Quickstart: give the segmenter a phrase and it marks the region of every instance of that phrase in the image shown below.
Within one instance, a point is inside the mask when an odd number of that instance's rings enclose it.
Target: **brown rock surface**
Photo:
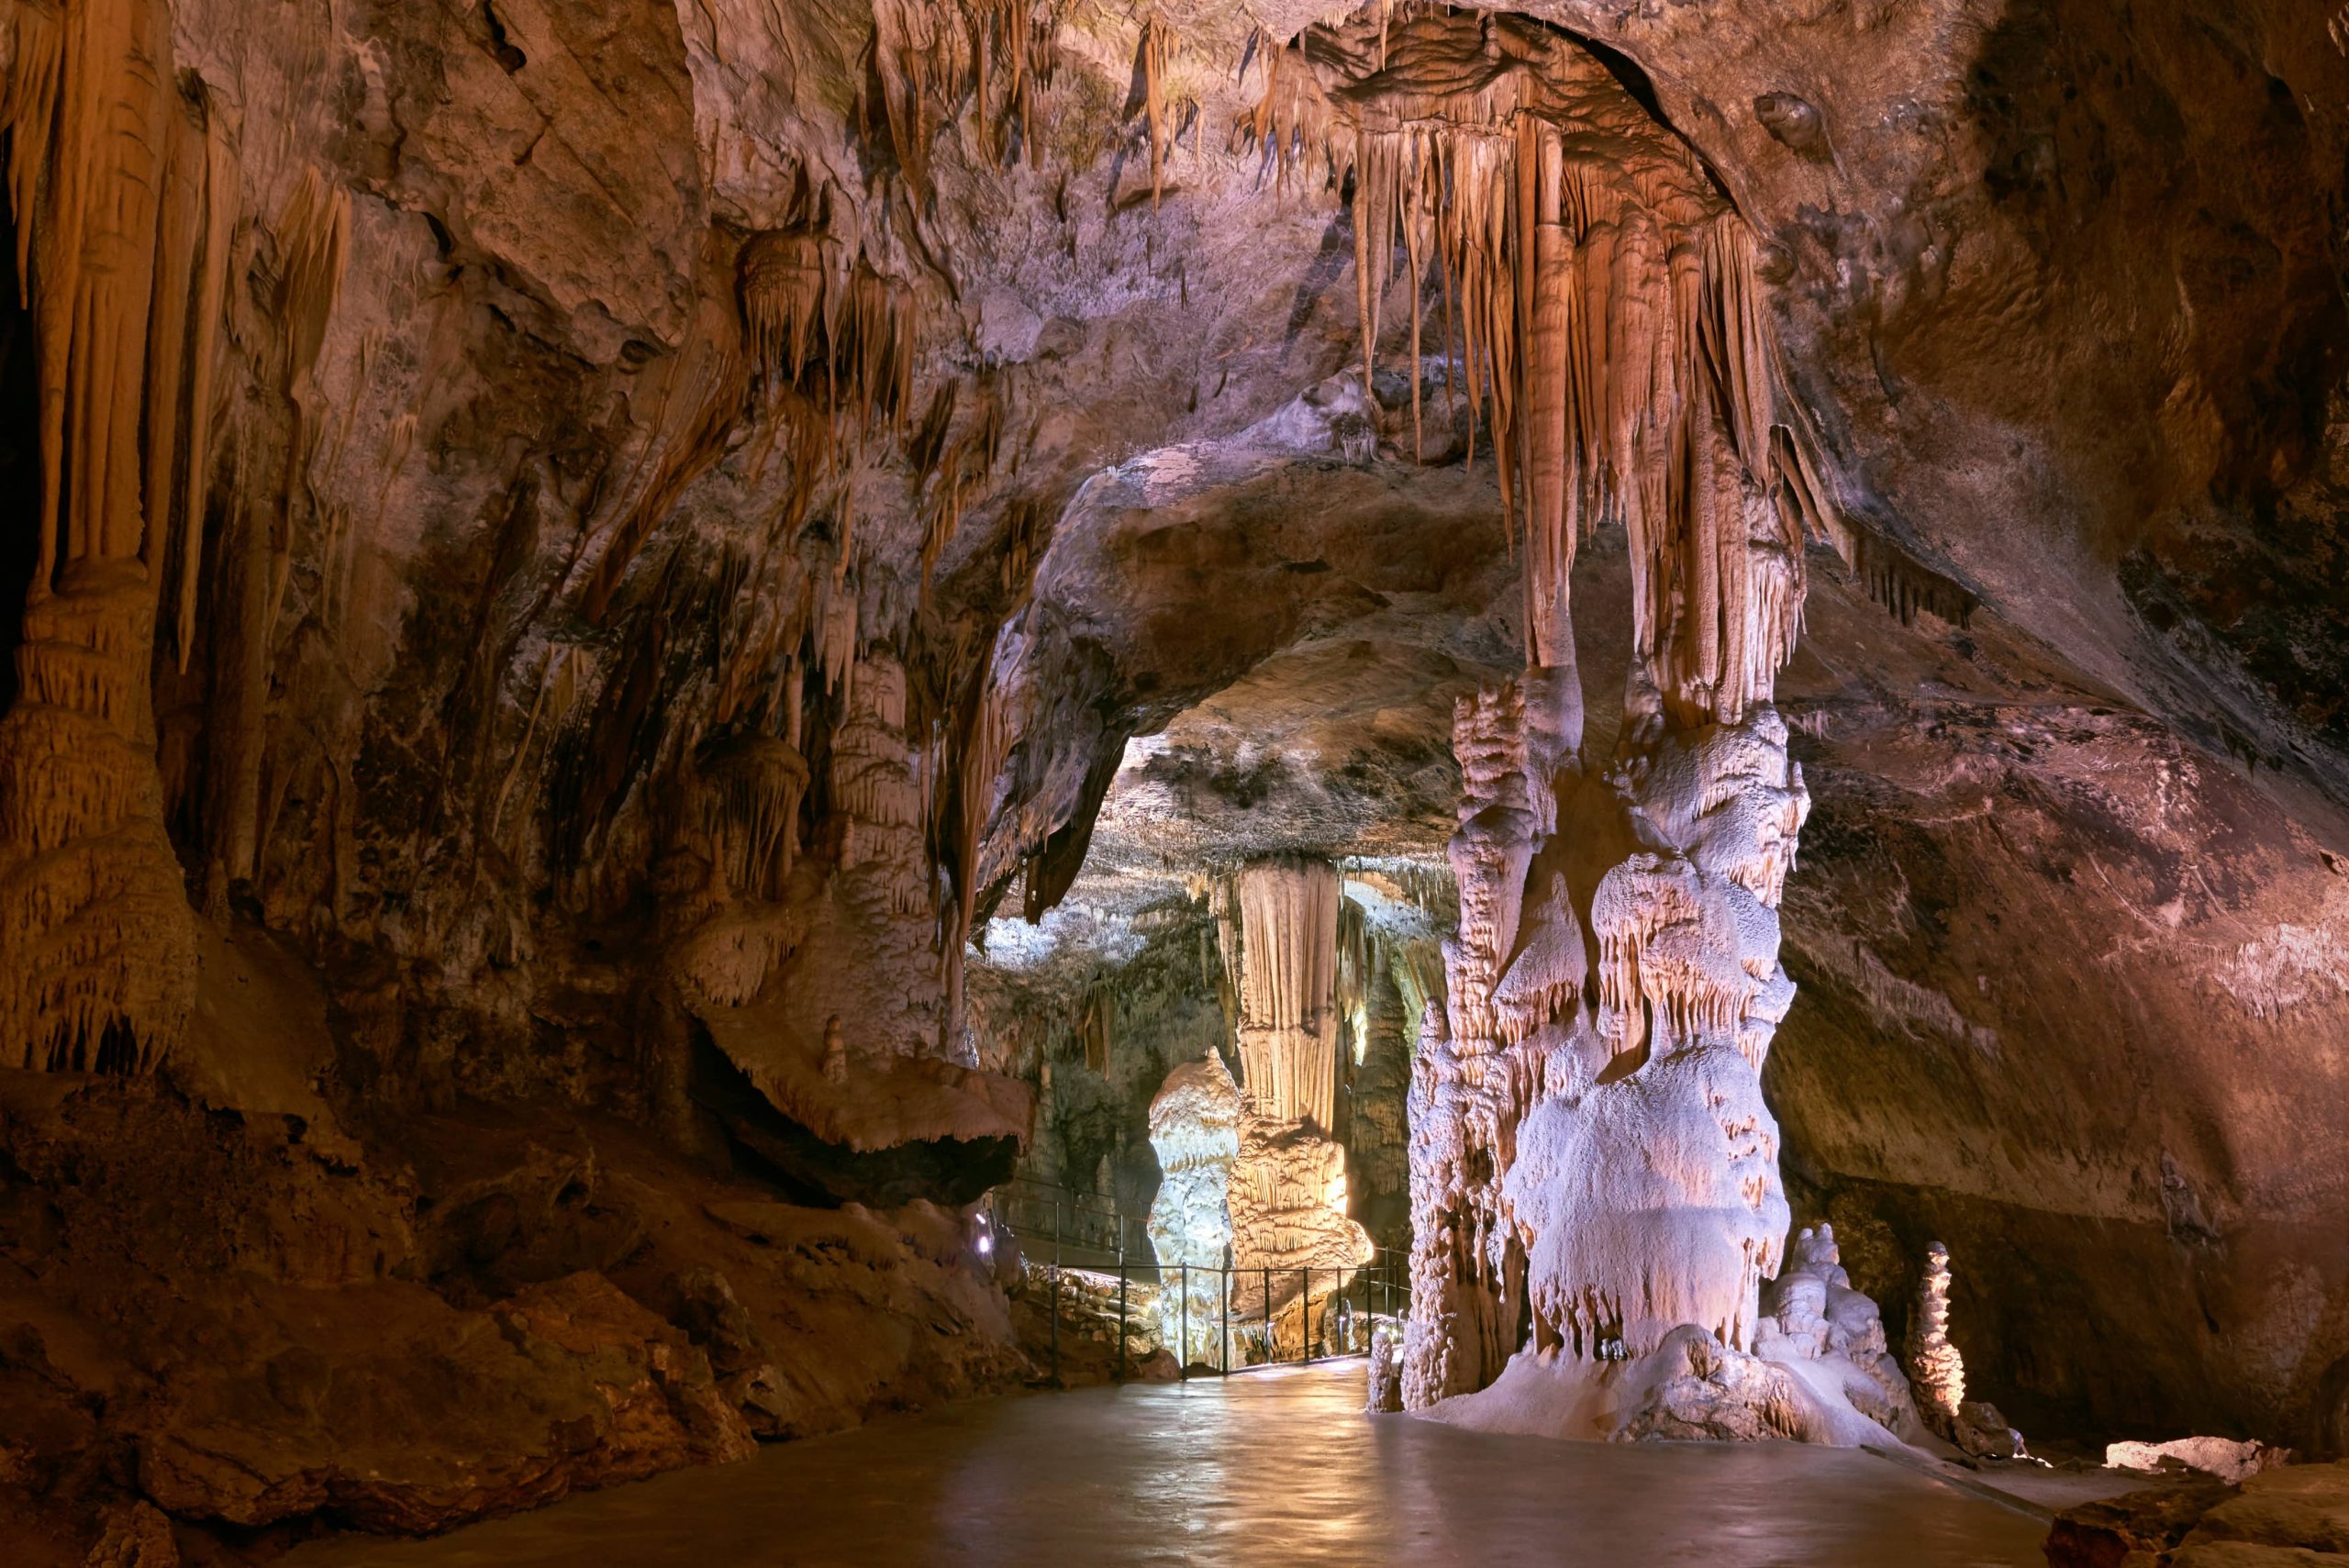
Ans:
[[[2323,1565],[2349,1554],[2349,1463],[2284,1465],[2250,1476],[2238,1487],[2208,1477],[2175,1478],[2165,1485],[2069,1509],[2057,1518],[2046,1547],[2053,1568],[2254,1568],[2263,1564]]]

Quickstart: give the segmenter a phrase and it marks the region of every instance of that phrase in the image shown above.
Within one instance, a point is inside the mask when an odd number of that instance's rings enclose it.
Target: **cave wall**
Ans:
[[[2121,1436],[2167,1429],[2182,1414],[2235,1434],[2269,1433],[2320,1449],[2337,1448],[2349,1303],[2339,1161],[2349,1002],[2339,940],[2349,881],[2342,860],[2233,769],[2101,693],[2042,665],[1987,624],[1971,635],[1944,628],[1922,667],[1842,669],[1838,688],[1798,712],[1800,752],[1819,799],[1787,912],[1788,966],[1803,987],[1765,1084],[1785,1127],[1801,1216],[1832,1218],[1850,1259],[1865,1235],[1882,1239],[1861,1278],[1895,1314],[1905,1309],[1925,1245],[1947,1240],[1957,1271],[1954,1331],[1976,1385],[2029,1429]]]

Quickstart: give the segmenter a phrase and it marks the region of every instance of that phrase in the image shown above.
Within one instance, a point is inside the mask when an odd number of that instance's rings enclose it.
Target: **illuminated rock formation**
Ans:
[[[0,25],[7,47],[0,110],[10,134],[10,181],[19,287],[33,307],[39,379],[40,510],[15,524],[39,539],[17,661],[17,699],[0,720],[0,1063],[39,1070],[137,1073],[152,1069],[176,1042],[195,1004],[197,938],[164,822],[150,669],[160,617],[173,606],[184,668],[198,566],[215,346],[237,199],[234,161],[211,117],[173,88],[171,16],[160,0],[88,0],[61,8],[17,5]],[[284,283],[294,306],[307,310],[330,305],[340,258],[338,231],[309,254],[290,257]],[[297,214],[284,225],[295,248],[306,236]]]
[[[1350,1269],[1369,1262],[1375,1249],[1363,1227],[1348,1216],[1344,1148],[1331,1138],[1338,1028],[1335,990],[1340,888],[1336,867],[1321,860],[1275,860],[1251,863],[1238,875],[1229,930],[1236,934],[1243,1113],[1229,1190],[1237,1313],[1262,1318],[1336,1290]]]
[[[1308,1121],[1325,1134],[1332,1130],[1338,1027],[1335,991],[1341,886],[1335,866],[1320,861],[1270,861],[1247,865],[1237,877],[1240,1017],[1238,1037],[1243,1090],[1252,1112],[1279,1125]]]
[[[2349,1037],[2349,599],[2338,591],[2349,466],[2342,267],[2349,68],[2326,6],[1504,1],[1483,6],[945,0],[258,5],[250,0],[13,0],[0,6],[6,233],[0,297],[0,1541],[21,1498],[175,1532],[361,1519],[417,1530],[741,1447],[726,1408],[763,1437],[811,1431],[1020,1375],[1006,1300],[962,1210],[1037,1141],[1140,1194],[1148,1096],[1210,1037],[1267,1108],[1235,1126],[1222,1204],[1261,1268],[1341,1271],[1413,1192],[1424,1295],[1402,1369],[1421,1401],[1547,1364],[1650,1432],[1812,1430],[1813,1396],[1867,1405],[1866,1325],[1827,1264],[1780,1249],[1773,1118],[1841,1236],[1943,1237],[1975,1269],[1958,1310],[1975,1383],[2056,1432],[2220,1432],[2349,1449],[2349,1057],[2317,1045]],[[1219,965],[1197,904],[1215,872],[1297,847],[1394,866],[1421,956],[1461,917],[1445,986],[1341,936],[1335,1003],[1323,1000],[1328,881],[1260,878],[1274,962]],[[1014,995],[1010,955],[1074,928],[1077,948]],[[1952,1391],[1952,1430],[2007,1434]]]
[[[1787,1262],[1772,1287],[1753,1340],[1756,1353],[1796,1373],[1825,1408],[1847,1407],[1903,1440],[1916,1440],[1923,1430],[1909,1381],[1890,1351],[1876,1303],[1851,1286],[1830,1225],[1805,1229],[1790,1242]]]
[[[1965,1382],[1963,1356],[1948,1338],[1952,1276],[1948,1249],[1937,1241],[1928,1249],[1909,1333],[1908,1369],[1918,1405],[1929,1422],[1947,1435],[1965,1402]]]
[[[1233,1217],[1229,1198],[1233,1163],[1241,1151],[1241,1095],[1219,1055],[1180,1064],[1170,1073],[1150,1106],[1150,1140],[1163,1175],[1149,1215],[1148,1232],[1160,1273],[1161,1342],[1179,1347],[1185,1364],[1222,1364],[1224,1352],[1222,1324],[1223,1273],[1233,1254]],[[1187,1297],[1182,1290],[1183,1266],[1203,1271],[1190,1277]]]
[[[1464,795],[1451,856],[1460,888],[1461,929],[1446,950],[1449,1008],[1423,1040],[1413,1098],[1414,1306],[1404,1396],[1416,1407],[1485,1386],[1515,1351],[1520,1311],[1532,1321],[1531,1344],[1593,1364],[1646,1357],[1691,1324],[1732,1356],[1753,1348],[1764,1281],[1777,1273],[1789,1215],[1776,1173],[1777,1128],[1760,1095],[1760,1068],[1794,991],[1778,962],[1777,908],[1809,801],[1770,696],[1800,619],[1807,537],[1829,531],[1800,416],[1780,394],[1775,347],[1759,308],[1753,235],[1683,147],[1654,127],[1600,63],[1564,39],[1494,18],[1419,17],[1366,46],[1361,32],[1332,39],[1322,65],[1332,116],[1353,129],[1366,377],[1372,372],[1380,278],[1398,237],[1415,279],[1426,256],[1460,284],[1470,400],[1482,406],[1525,547],[1527,677],[1461,704],[1454,732]],[[1620,522],[1631,537],[1634,659],[1614,759],[1588,767],[1568,587],[1577,540],[1603,521]]]
[[[1951,1268],[1947,1247],[1937,1241],[1928,1250],[1911,1323],[1908,1350],[1909,1369],[1924,1425],[1973,1457],[2006,1459],[2028,1457],[2024,1440],[1992,1403],[1966,1400],[1964,1359],[1949,1337]]]

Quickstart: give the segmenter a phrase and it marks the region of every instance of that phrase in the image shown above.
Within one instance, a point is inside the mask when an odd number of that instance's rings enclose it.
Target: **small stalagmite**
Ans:
[[[1965,1402],[1965,1379],[1963,1357],[1948,1337],[1952,1273],[1947,1246],[1936,1240],[1927,1251],[1909,1331],[1908,1351],[1909,1372],[1919,1405],[1933,1426],[1945,1432],[1950,1429]]]

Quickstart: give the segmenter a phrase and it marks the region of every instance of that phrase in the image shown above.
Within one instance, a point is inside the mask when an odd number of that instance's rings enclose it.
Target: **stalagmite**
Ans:
[[[1952,1280],[1948,1250],[1937,1241],[1928,1249],[1909,1336],[1908,1370],[1920,1407],[1937,1428],[1948,1430],[1965,1402],[1965,1384],[1963,1358],[1946,1333],[1950,1313],[1949,1292]]]
[[[1909,1336],[1908,1369],[1926,1426],[1976,1458],[2010,1459],[2029,1457],[2022,1439],[1993,1404],[1965,1399],[1966,1383],[1963,1357],[1949,1338],[1951,1262],[1946,1245],[1937,1241],[1928,1248]]]
[[[1146,1228],[1161,1274],[1160,1315],[1163,1343],[1180,1346],[1184,1364],[1223,1364],[1223,1273],[1234,1254],[1233,1220],[1228,1195],[1232,1166],[1241,1150],[1241,1096],[1220,1056],[1212,1051],[1201,1060],[1183,1062],[1171,1071],[1149,1106],[1149,1135],[1162,1174]],[[1183,1287],[1185,1266],[1198,1272],[1189,1277],[1187,1297]]]

